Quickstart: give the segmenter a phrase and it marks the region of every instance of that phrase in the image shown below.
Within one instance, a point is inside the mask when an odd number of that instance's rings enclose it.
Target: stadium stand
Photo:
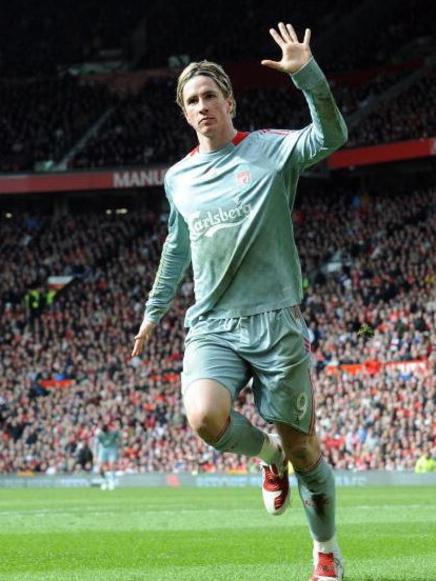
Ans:
[[[119,468],[128,472],[203,470],[247,471],[256,467],[242,458],[222,456],[196,439],[187,425],[181,402],[179,381],[183,344],[183,312],[192,299],[192,283],[189,276],[183,284],[179,296],[148,348],[143,359],[128,360],[131,341],[141,317],[145,292],[152,282],[165,232],[165,217],[145,209],[122,215],[86,214],[65,218],[27,216],[2,223],[2,253],[11,253],[2,286],[0,401],[0,472],[32,471],[50,473],[82,470],[82,450],[86,443],[91,449],[94,430],[100,422],[119,422],[123,433],[123,453]],[[360,196],[316,191],[302,196],[294,217],[306,281],[305,315],[312,331],[320,432],[328,456],[335,467],[360,470],[365,468],[412,469],[424,442],[434,446],[435,388],[430,367],[434,365],[435,321],[434,270],[431,255],[435,242],[433,190],[398,195]],[[43,294],[48,273],[76,277],[49,305],[41,305],[34,313],[24,299],[28,287],[37,286]],[[237,403],[241,410],[259,424],[248,388]],[[364,323],[375,331],[373,339],[358,335]],[[406,368],[396,364],[412,361]],[[320,232],[319,223],[329,226]]]
[[[210,58],[221,62],[256,61],[273,51],[273,44],[265,32],[273,20],[287,16],[289,8],[285,1],[276,2],[273,15],[269,6],[252,8],[249,0],[230,6],[235,24],[227,30],[225,42],[210,34],[210,30],[219,27],[230,7],[227,2],[220,2],[212,12],[199,11],[192,19],[191,6],[180,3],[169,15],[160,2],[150,2],[146,10],[135,3],[117,4],[112,1],[103,9],[97,1],[64,6],[52,1],[41,5],[20,1],[11,6],[0,26],[4,40],[0,60],[3,99],[0,108],[0,126],[4,137],[0,151],[0,172],[9,172],[51,169],[82,139],[87,138],[68,161],[69,167],[78,169],[173,162],[192,148],[193,137],[181,121],[179,113],[173,102],[173,82],[164,79],[148,81],[140,93],[123,90],[121,94],[106,89],[91,76],[70,77],[76,63],[89,64],[73,71],[102,72],[115,65],[124,69],[168,66],[172,56],[180,67],[186,59]],[[313,29],[316,55],[323,69],[332,73],[358,71],[378,65],[378,74],[373,71],[363,83],[334,82],[339,103],[347,115],[363,107],[370,96],[379,95],[408,71],[393,73],[388,67],[413,61],[419,66],[424,56],[435,50],[428,32],[428,23],[435,8],[426,0],[421,0],[422,10],[412,10],[414,0],[407,0],[390,12],[388,28],[384,24],[383,14],[393,2],[386,2],[382,9],[370,12],[371,50],[367,47],[367,21],[362,19],[361,9],[370,10],[370,1],[349,11],[349,5],[341,0],[330,2],[304,2],[304,8],[293,7],[293,21],[299,31],[309,21]],[[349,146],[424,137],[435,131],[431,112],[434,107],[434,77],[416,83],[393,101],[383,104],[353,130]],[[260,86],[253,90],[239,92],[240,106],[239,126],[243,129],[254,127],[300,127],[308,120],[300,95],[286,87],[271,89]],[[334,32],[350,44],[344,52],[330,37]],[[94,131],[95,124],[106,112],[108,118]],[[157,36],[149,32],[164,20]],[[171,136],[178,134],[177,144]]]
[[[104,60],[109,56],[104,52],[113,49],[121,49],[125,58],[129,54],[129,38],[144,9],[141,4],[129,2],[121,3],[110,0],[103,5],[96,0],[90,0],[86,2],[74,2],[70,0],[60,3],[55,0],[48,0],[42,4],[34,1],[18,0],[5,9],[0,27],[3,41],[1,49],[0,68],[2,78],[31,77],[38,77],[56,74],[60,71],[65,71],[71,64]],[[119,53],[115,51],[117,59]]]
[[[17,82],[5,85],[0,122],[4,137],[1,147],[0,171],[11,172],[53,167],[106,112],[110,112],[101,124],[71,158],[68,164],[72,169],[82,169],[127,166],[143,166],[151,163],[172,164],[194,147],[194,135],[184,122],[181,113],[174,102],[174,77],[149,79],[141,91],[117,93],[98,83],[87,84],[68,76],[62,79],[39,81]],[[348,146],[365,145],[432,136],[436,129],[432,114],[436,101],[433,75],[414,84],[404,93],[390,100],[356,126],[351,133]],[[246,131],[261,127],[288,127],[293,129],[303,127],[308,121],[308,114],[302,95],[290,86],[254,89],[238,94],[238,126]],[[334,88],[340,106],[348,116],[363,108],[370,98],[378,95],[408,73],[408,69],[394,73],[380,74],[358,86],[340,84]],[[174,140],[174,132],[179,138]]]
[[[189,130],[174,102],[174,79],[148,81],[144,91],[138,94],[127,94],[120,97],[113,113],[70,163],[71,167],[78,168],[122,166],[140,166],[149,163],[166,163],[175,161],[182,155],[187,153],[194,145],[194,136]],[[178,139],[174,140],[174,134],[178,134]]]
[[[61,159],[88,128],[103,113],[110,103],[110,95],[104,86],[83,85],[75,78],[67,75],[62,78],[19,80],[3,82],[1,87],[2,97],[0,108],[0,129],[2,133],[2,140],[0,146],[0,172],[14,172],[37,169],[39,164],[53,164]],[[44,168],[50,169],[50,165]]]
[[[429,137],[436,135],[436,121],[433,112],[436,107],[436,74],[432,75],[411,86],[408,90],[378,109],[355,128],[350,135],[348,146],[367,145]]]
[[[141,319],[146,292],[152,285],[166,231],[166,208],[141,200],[124,212],[104,211],[89,199],[75,203],[72,198],[51,203],[24,197],[24,202],[0,199],[0,254],[3,258],[0,290],[0,473],[61,473],[93,470],[92,444],[97,425],[118,423],[124,437],[119,469],[127,473],[159,471],[255,471],[256,464],[241,457],[221,455],[195,437],[188,425],[179,394],[184,341],[183,312],[193,300],[193,281],[188,273],[174,304],[141,358],[130,359],[130,350]],[[210,59],[225,63],[235,73],[238,107],[237,127],[247,130],[265,127],[302,127],[309,121],[304,99],[289,83],[253,74],[251,83],[238,82],[256,59],[275,54],[266,32],[271,23],[288,15],[290,3],[280,0],[274,6],[216,2],[213,11],[200,9],[193,18],[191,3],[176,3],[170,12],[157,0],[146,4],[105,2],[67,3],[15,0],[2,17],[0,130],[0,173],[59,171],[61,162],[72,170],[139,167],[175,162],[196,144],[174,102],[175,75],[187,60]],[[304,312],[312,337],[319,431],[327,457],[335,468],[412,470],[425,449],[436,457],[435,326],[435,179],[412,188],[386,178],[387,171],[377,187],[361,182],[308,180],[294,210],[294,223],[305,280]],[[310,22],[316,56],[329,77],[341,109],[350,118],[377,98],[377,107],[354,124],[347,147],[435,137],[436,90],[434,72],[417,79],[387,100],[386,93],[424,67],[435,46],[428,29],[435,12],[434,2],[413,0],[351,3],[341,0],[311,0],[293,8],[292,20],[299,32]],[[250,387],[245,388],[236,406],[257,425],[265,427],[255,411]],[[216,35],[231,10],[233,24],[224,35]],[[48,281],[55,276],[64,277],[57,287]]]
[[[172,163],[184,156],[194,147],[194,134],[184,123],[181,113],[174,103],[174,79],[148,81],[142,93],[123,96],[114,111],[81,151],[70,161],[70,168],[125,166],[139,166],[149,163]],[[404,94],[381,106],[380,110],[358,124],[351,134],[348,146],[364,145],[431,136],[436,133],[433,111],[435,105],[434,75],[415,84]],[[244,130],[252,130],[264,127],[278,127],[301,128],[310,121],[303,96],[289,87],[269,89],[265,88],[249,90],[237,96],[237,125]],[[363,86],[341,86],[338,90],[338,102],[341,109],[350,114],[363,107],[369,98],[379,94],[398,80],[405,72],[394,75],[378,76]],[[174,132],[178,135],[178,140],[173,139]]]
[[[209,58],[231,63],[237,59],[260,59],[273,47],[265,34],[273,22],[290,19],[290,4],[284,0],[278,0],[272,5],[258,5],[254,8],[250,0],[234,3],[224,0],[215,3],[212,11],[185,2],[174,5],[171,10],[157,0],[151,0],[145,5],[135,2],[118,3],[110,0],[103,6],[96,0],[81,2],[47,0],[43,5],[34,1],[18,0],[5,11],[0,27],[3,41],[0,63],[1,76],[30,76],[51,74],[73,63],[93,62],[107,58],[107,52],[113,51],[124,61],[133,61],[137,67],[147,68],[167,66],[170,56],[188,55],[189,59]],[[429,0],[405,0],[400,3],[388,0],[381,5],[376,2],[350,3],[343,0],[309,0],[303,4],[295,3],[292,7],[292,21],[300,32],[310,23],[322,53],[322,67],[327,70],[350,70],[382,64],[396,56],[405,46],[410,56],[412,40],[429,35],[428,24],[434,16],[434,4]],[[225,39],[219,33],[230,14],[232,18],[232,26],[227,26]],[[368,51],[368,32],[371,32],[371,45]],[[386,27],[386,14],[390,23]]]

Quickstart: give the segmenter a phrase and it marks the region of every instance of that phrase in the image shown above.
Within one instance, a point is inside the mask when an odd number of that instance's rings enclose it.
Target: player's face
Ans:
[[[232,99],[224,97],[221,90],[212,78],[200,75],[192,78],[185,85],[183,91],[184,112],[186,120],[194,129],[198,133],[206,136],[211,135],[224,128],[232,125],[231,111],[233,106]]]

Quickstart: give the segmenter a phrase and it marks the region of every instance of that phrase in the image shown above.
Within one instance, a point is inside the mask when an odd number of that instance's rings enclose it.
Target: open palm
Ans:
[[[261,64],[268,67],[285,73],[292,74],[296,72],[309,61],[312,55],[309,44],[310,43],[311,33],[310,29],[306,29],[303,42],[299,42],[295,31],[292,25],[288,23],[286,25],[282,22],[278,24],[278,31],[273,28],[270,29],[270,34],[282,50],[282,57],[281,61],[262,60]]]

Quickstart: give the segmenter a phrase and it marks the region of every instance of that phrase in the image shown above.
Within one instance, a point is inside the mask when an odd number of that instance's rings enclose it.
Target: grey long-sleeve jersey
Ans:
[[[157,323],[167,311],[186,270],[192,260],[194,276],[195,304],[188,309],[185,324],[190,327],[199,317],[228,318],[246,316],[298,304],[302,299],[301,268],[295,243],[291,215],[299,176],[305,168],[321,160],[345,143],[347,134],[345,122],[336,105],[325,77],[313,58],[292,77],[294,84],[303,91],[310,110],[312,123],[301,130],[262,130],[249,133],[238,132],[232,142],[213,152],[201,153],[196,149],[168,170],[165,179],[165,189],[170,205],[168,232],[154,284],[146,304],[145,318]]]

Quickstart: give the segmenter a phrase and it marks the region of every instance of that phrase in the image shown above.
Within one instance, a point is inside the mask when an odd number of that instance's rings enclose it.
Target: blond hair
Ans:
[[[184,112],[183,91],[186,83],[194,77],[199,75],[211,78],[216,84],[226,99],[230,98],[232,102],[231,118],[235,117],[236,113],[236,103],[230,78],[220,65],[211,61],[203,60],[203,61],[190,63],[180,74],[178,78],[176,93],[176,102]]]

